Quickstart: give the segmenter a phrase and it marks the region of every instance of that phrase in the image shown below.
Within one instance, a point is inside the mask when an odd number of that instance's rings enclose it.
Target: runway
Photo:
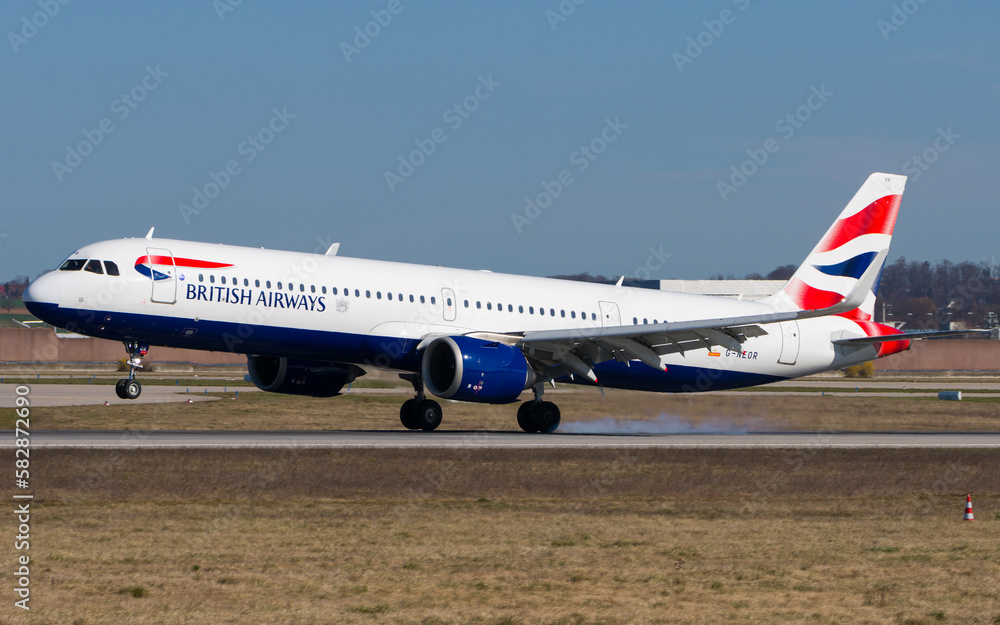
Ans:
[[[31,431],[31,447],[46,449],[68,448],[113,449],[283,448],[364,449],[514,449],[685,448],[819,448],[842,449],[888,448],[1000,448],[1000,432],[771,432],[672,434],[559,434],[542,435],[503,431],[427,432],[395,431],[54,431]],[[0,448],[14,447],[14,432],[0,432]]]

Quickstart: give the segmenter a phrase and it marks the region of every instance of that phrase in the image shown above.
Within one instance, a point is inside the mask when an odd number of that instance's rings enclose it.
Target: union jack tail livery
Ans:
[[[866,181],[782,290],[772,300],[777,308],[787,310],[811,310],[828,308],[842,301],[876,260],[880,252],[888,250],[906,180],[905,176],[874,172]],[[864,302],[856,309],[842,315],[852,320],[868,321],[872,319],[879,280],[877,279]]]

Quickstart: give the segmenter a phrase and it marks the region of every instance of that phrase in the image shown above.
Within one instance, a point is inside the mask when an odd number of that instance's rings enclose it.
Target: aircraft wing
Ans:
[[[532,331],[525,332],[517,343],[526,356],[541,364],[553,378],[570,373],[580,375],[597,382],[592,366],[612,359],[622,362],[637,360],[657,369],[661,367],[659,357],[666,354],[681,353],[694,349],[711,349],[717,345],[739,353],[742,343],[749,338],[769,334],[762,326],[787,321],[832,315],[852,311],[863,303],[877,278],[888,249],[883,249],[841,303],[822,309],[789,311],[755,315],[626,326]]]

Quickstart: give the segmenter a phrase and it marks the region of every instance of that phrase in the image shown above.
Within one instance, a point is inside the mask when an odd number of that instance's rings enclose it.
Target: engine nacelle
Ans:
[[[339,394],[344,385],[351,383],[358,377],[365,374],[364,370],[354,365],[337,363],[301,360],[291,360],[285,357],[261,356],[248,355],[248,379],[260,389],[269,392],[318,397],[331,397]]]
[[[489,342],[465,336],[435,338],[425,349],[421,369],[424,383],[428,391],[441,398],[463,401],[502,404],[516,401],[523,390],[530,388],[534,384],[535,375],[520,349],[496,342]]]

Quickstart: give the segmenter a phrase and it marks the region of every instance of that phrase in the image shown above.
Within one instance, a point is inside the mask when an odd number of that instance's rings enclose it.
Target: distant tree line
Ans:
[[[27,276],[19,276],[0,285],[0,308],[4,308],[8,314],[12,308],[19,304],[24,291],[28,284],[28,280]]]

